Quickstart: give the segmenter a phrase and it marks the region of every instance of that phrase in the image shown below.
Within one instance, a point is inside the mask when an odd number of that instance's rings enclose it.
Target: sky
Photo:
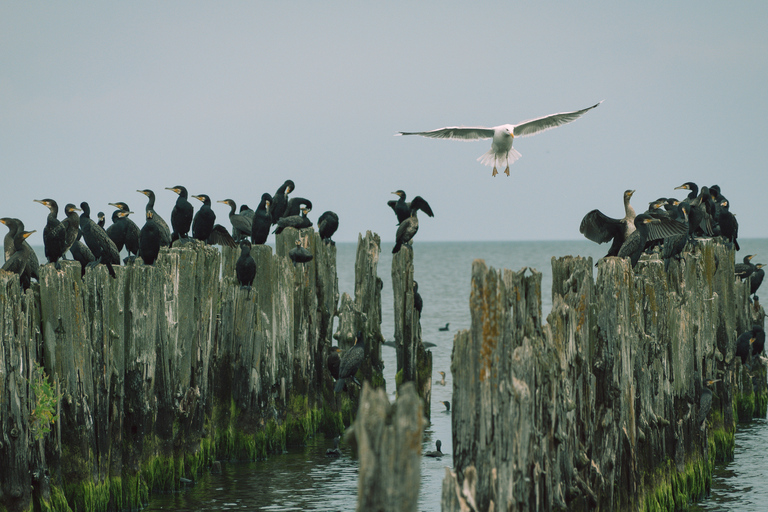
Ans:
[[[296,183],[294,195],[312,200],[311,220],[333,209],[341,219],[335,241],[355,241],[368,230],[394,242],[396,217],[387,204],[397,189],[425,198],[435,213],[434,219],[421,214],[417,241],[578,240],[580,219],[593,208],[620,219],[624,189],[636,189],[632,204],[639,213],[658,197],[682,197],[681,183],[719,184],[738,220],[740,238],[767,237],[765,148],[768,140],[768,2],[517,2],[302,2],[67,2],[3,1],[0,10],[0,216],[19,217],[29,229],[37,229],[29,243],[40,244],[48,210],[33,199],[52,198],[63,205],[88,201],[93,211],[112,212],[109,202],[128,202],[140,227],[146,198],[135,190],[153,188],[157,197],[156,210],[168,220],[177,196],[164,188],[183,184],[191,194],[208,194],[214,201],[230,198],[255,208],[263,191],[273,193],[288,178]],[[602,104],[571,124],[514,142],[522,158],[496,177],[476,159],[490,148],[490,141],[461,141],[393,136],[399,131],[423,131],[448,126],[494,126],[587,107],[603,100]],[[227,206],[214,203],[219,222],[229,227]]]

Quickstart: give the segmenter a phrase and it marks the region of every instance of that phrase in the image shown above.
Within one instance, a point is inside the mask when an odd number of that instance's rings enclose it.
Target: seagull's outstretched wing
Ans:
[[[585,109],[571,112],[558,113],[526,121],[516,125],[515,124],[513,133],[515,137],[523,137],[532,135],[566,124],[575,120],[580,117],[588,111],[596,107],[602,103],[602,101]]]
[[[467,140],[473,140],[491,138],[494,136],[494,128],[478,127],[447,127],[424,132],[400,132],[395,135],[418,135],[431,138]]]

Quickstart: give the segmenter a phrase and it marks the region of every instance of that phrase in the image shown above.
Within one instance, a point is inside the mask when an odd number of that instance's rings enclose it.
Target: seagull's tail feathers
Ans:
[[[493,167],[494,166],[511,165],[522,156],[513,146],[506,155],[502,154],[497,155],[492,148],[491,150],[480,156],[477,160],[484,165]]]

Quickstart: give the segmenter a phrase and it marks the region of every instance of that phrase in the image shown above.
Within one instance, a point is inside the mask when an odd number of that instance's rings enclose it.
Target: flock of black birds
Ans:
[[[71,203],[64,206],[64,219],[59,219],[59,205],[54,199],[34,200],[49,209],[43,236],[45,258],[60,271],[60,261],[68,250],[73,259],[81,263],[83,276],[87,268],[100,264],[106,265],[111,276],[116,276],[113,266],[121,264],[120,253],[124,247],[128,254],[123,263],[132,263],[140,256],[144,264],[153,265],[162,247],[169,247],[178,240],[181,244],[193,238],[207,243],[242,248],[236,267],[237,278],[242,287],[249,288],[255,279],[256,265],[250,254],[251,244],[265,244],[273,226],[276,235],[288,227],[300,229],[314,225],[307,217],[313,205],[308,199],[288,196],[295,186],[292,180],[286,180],[273,195],[264,193],[256,210],[252,210],[246,205],[241,205],[239,213],[234,199],[218,201],[230,207],[229,219],[232,226],[231,233],[221,224],[217,224],[210,196],[203,194],[190,196],[185,186],[166,187],[178,195],[170,217],[170,227],[154,208],[156,196],[151,189],[137,190],[148,198],[145,210],[145,223],[141,228],[129,217],[133,213],[125,202],[108,203],[115,208],[111,216],[112,224],[106,228],[104,212],[98,212],[96,222],[92,219],[89,203],[81,202],[79,208]],[[26,239],[37,230],[26,231],[23,221],[7,217],[0,219],[9,229],[4,240],[5,262],[1,269],[19,274],[22,289],[28,289],[33,278],[38,280],[39,260]],[[338,227],[338,215],[331,211],[325,211],[318,220],[318,232],[325,243],[334,244],[332,237]],[[310,261],[313,255],[298,240],[296,248],[289,250],[289,256],[295,264]],[[189,201],[190,197],[202,202],[197,212]]]

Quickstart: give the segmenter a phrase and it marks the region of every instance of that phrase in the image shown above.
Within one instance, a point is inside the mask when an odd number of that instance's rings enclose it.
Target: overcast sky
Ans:
[[[47,209],[32,200],[53,197],[59,204],[89,202],[93,211],[111,212],[108,202],[125,201],[139,214],[147,201],[136,189],[155,189],[158,210],[168,221],[176,196],[163,188],[180,185],[216,200],[230,198],[255,208],[263,191],[273,193],[286,178],[296,182],[296,195],[313,201],[313,221],[325,210],[335,210],[341,218],[337,241],[353,241],[368,229],[393,242],[396,218],[386,204],[398,188],[427,199],[436,217],[421,216],[417,241],[580,239],[579,221],[591,208],[621,218],[623,190],[637,189],[632,203],[639,212],[657,197],[684,196],[673,188],[687,181],[720,185],[739,221],[741,237],[765,237],[768,129],[768,2],[215,2],[0,2],[0,216],[20,217],[29,229],[38,229],[30,243],[41,244]],[[493,126],[586,107],[603,99],[605,103],[569,125],[514,142],[523,156],[511,168],[511,176],[491,176],[491,170],[475,160],[490,148],[490,140],[468,142],[392,136],[398,131],[423,131],[452,125]],[[215,205],[220,222],[228,225],[227,206]]]

